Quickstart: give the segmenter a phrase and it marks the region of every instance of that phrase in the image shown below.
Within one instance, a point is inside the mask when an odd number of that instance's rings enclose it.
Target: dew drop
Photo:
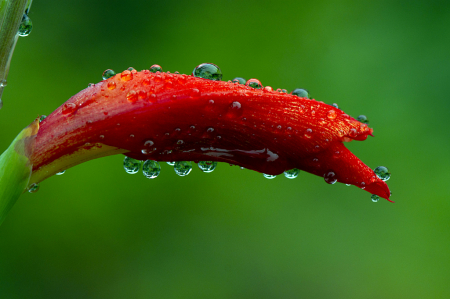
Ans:
[[[75,112],[77,109],[77,107],[75,103],[65,103],[62,108],[62,114],[69,114]]]
[[[351,184],[344,184],[347,186],[351,186]]]
[[[32,22],[30,18],[29,18],[27,14],[24,14],[20,25],[19,27],[18,34],[20,36],[28,36],[30,33],[32,29]]]
[[[272,92],[273,90],[274,89],[270,86],[265,86],[263,89],[266,91]]]
[[[35,183],[31,184],[28,188],[28,192],[31,193],[36,193],[39,189],[39,184]]]
[[[199,90],[200,89],[194,88],[192,90],[191,88],[190,95],[192,97],[199,97],[201,94]]]
[[[102,79],[105,80],[106,80],[114,76],[115,76],[116,72],[115,74],[114,70],[110,69],[108,69],[104,71],[102,75]]]
[[[139,170],[142,163],[142,161],[133,159],[129,157],[125,157],[123,164],[125,171],[129,174],[136,174]]]
[[[292,169],[291,169],[284,172],[285,177],[289,179],[292,179],[297,178],[300,172],[300,170],[296,168]]]
[[[126,70],[122,72],[121,75],[121,79],[124,81],[128,81],[132,79],[133,79],[133,74],[128,70]]]
[[[147,140],[144,142],[144,146],[146,147],[150,147],[154,145],[154,142],[151,140]]]
[[[372,194],[371,197],[372,202],[378,202],[379,200],[379,196],[375,194]]]
[[[184,142],[183,140],[178,140],[177,143],[177,145],[181,145],[185,143]]]
[[[338,109],[339,109],[338,104],[334,103],[333,102],[332,106]]]
[[[268,179],[272,179],[276,178],[276,175],[264,174],[263,175],[264,177]]]
[[[109,83],[108,81],[107,87],[108,89],[113,90],[116,88],[116,83],[114,81],[110,81]]]
[[[305,130],[304,137],[310,139],[312,136],[312,131],[313,133],[312,129],[309,128]]]
[[[39,119],[39,122],[41,122],[48,116],[44,115],[41,115]]]
[[[160,173],[161,168],[160,164],[156,161],[150,160],[146,160],[143,165],[143,173],[145,177],[149,179],[153,179],[157,177]]]
[[[349,137],[353,138],[357,136],[357,130],[355,128],[351,128],[349,131]]]
[[[197,77],[216,81],[220,81],[222,78],[222,72],[220,68],[216,65],[211,63],[203,63],[194,68],[192,75],[195,77]]]
[[[214,128],[210,127],[206,130],[207,133],[211,133],[214,132]]]
[[[261,83],[258,79],[257,79],[254,78],[250,79],[244,84],[252,88],[258,89],[262,89],[263,87]]]
[[[337,114],[335,110],[329,110],[327,113],[327,118],[330,120],[335,120],[337,116]]]
[[[337,180],[335,172],[331,171],[328,171],[328,172],[324,174],[324,179],[326,183],[330,184],[334,184],[338,181]]]
[[[136,91],[132,90],[129,92],[128,92],[127,96],[127,100],[132,103],[137,101],[138,99],[138,93]]]
[[[55,174],[58,175],[63,175],[64,174],[66,170],[62,170],[64,171],[61,171]]]
[[[364,115],[359,115],[357,118],[357,120],[364,124],[369,124],[369,122],[368,118]]]
[[[150,70],[150,72],[154,73],[158,72],[162,72],[163,71],[161,66],[156,64],[155,64],[151,66],[149,70]]]
[[[209,173],[214,171],[218,163],[216,162],[218,161],[199,161],[198,164],[199,169],[206,173]]]
[[[247,81],[247,80],[241,77],[237,77],[235,78],[231,81],[232,83],[245,85]]]
[[[175,162],[166,162],[168,165],[173,166],[175,165]]]
[[[374,169],[375,174],[376,174],[381,180],[386,181],[390,179],[391,174],[388,168],[383,166],[379,166]]]
[[[306,98],[310,98],[310,94],[309,93],[306,89],[298,88],[296,89],[295,89],[290,93],[293,95],[295,95],[299,97]]]
[[[132,67],[128,67],[130,68],[127,68],[127,70],[133,73],[134,73],[138,72]]]
[[[177,161],[176,163],[175,161],[174,167],[175,173],[180,176],[186,176],[191,172],[192,168],[192,163],[188,161]]]

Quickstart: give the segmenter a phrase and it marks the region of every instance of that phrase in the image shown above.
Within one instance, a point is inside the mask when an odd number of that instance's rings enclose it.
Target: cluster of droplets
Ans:
[[[284,176],[289,179],[293,179],[297,178],[300,172],[300,170],[296,168],[295,168],[288,170],[284,171]],[[262,175],[267,179],[272,179],[276,178],[276,175],[264,174]]]

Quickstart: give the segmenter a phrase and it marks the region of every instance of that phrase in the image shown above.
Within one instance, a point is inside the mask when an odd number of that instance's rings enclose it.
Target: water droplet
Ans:
[[[194,77],[197,77],[216,81],[220,81],[222,78],[222,72],[220,68],[216,65],[211,63],[203,63],[194,68],[193,73],[192,73]]]
[[[336,111],[334,110],[329,110],[327,113],[327,117],[329,120],[333,120],[336,119],[337,115]]]
[[[264,89],[266,91],[272,92],[273,90],[274,89],[270,86],[265,86]]]
[[[296,168],[292,169],[291,169],[284,172],[285,177],[289,179],[293,179],[297,177],[298,177],[298,176],[300,172],[300,170]]]
[[[191,172],[192,168],[192,163],[188,161],[177,161],[176,163],[175,161],[174,167],[175,173],[180,176],[185,176],[189,174]]]
[[[32,22],[30,18],[29,18],[27,14],[24,14],[20,25],[19,27],[18,34],[20,36],[28,36],[30,33],[32,29]]]
[[[62,170],[64,171],[61,171],[55,174],[58,175],[63,175],[64,174],[66,170]]]
[[[381,180],[386,181],[390,179],[391,174],[388,168],[383,166],[379,166],[374,169],[375,174],[376,174]]]
[[[89,87],[90,87],[96,84],[92,83],[89,83],[88,86]]]
[[[131,72],[136,72],[136,70],[132,67],[127,68],[127,70]]]
[[[293,95],[295,95],[299,97],[306,98],[310,98],[310,96],[309,92],[305,89],[297,88],[298,89],[294,89],[291,93]]]
[[[75,103],[65,103],[62,108],[62,114],[67,114],[75,112],[77,109],[77,107]]]
[[[285,89],[281,89],[281,93],[287,93],[287,90]]]
[[[349,131],[349,132],[348,136],[352,138],[356,137],[357,135],[357,130],[355,128],[351,128]]]
[[[357,120],[364,124],[368,124],[369,122],[368,118],[364,115],[359,115],[357,118]]]
[[[175,165],[175,162],[166,162],[168,165],[173,166]]]
[[[347,186],[351,186],[351,184],[344,184]]]
[[[161,167],[159,163],[155,161],[151,160],[146,160],[143,165],[143,173],[145,177],[149,179],[153,179],[157,177],[160,173]]]
[[[333,102],[332,106],[338,109],[339,109],[338,104],[334,103]]]
[[[335,172],[331,171],[328,171],[328,172],[324,174],[324,179],[326,183],[330,184],[334,184],[338,181],[337,180]]]
[[[2,87],[6,87],[7,85],[7,80],[5,79],[3,80],[1,80],[0,83],[0,89]]]
[[[312,137],[312,131],[313,133],[312,129],[309,128],[305,130],[304,137],[309,139],[310,138]]]
[[[39,184],[35,183],[31,184],[28,188],[28,192],[31,193],[36,193],[39,189]]]
[[[213,172],[218,164],[217,161],[199,161],[198,164],[198,166],[203,172],[208,173]]]
[[[121,79],[124,81],[128,81],[132,79],[133,79],[133,74],[128,70],[126,70],[122,72],[121,75]]]
[[[268,179],[272,179],[276,178],[276,175],[264,174],[263,175],[264,177]]]
[[[108,89],[113,90],[116,88],[116,83],[113,81],[109,81],[107,85]]]
[[[115,74],[114,70],[110,69],[108,69],[104,71],[102,75],[102,79],[105,80],[106,80],[114,76],[115,76],[116,72]]]
[[[214,128],[211,127],[206,130],[209,134],[210,133],[214,132]]]
[[[132,90],[129,92],[128,92],[127,96],[127,100],[132,103],[137,101],[138,99],[138,93],[136,91]]]
[[[372,194],[371,196],[372,202],[378,202],[379,200],[379,196],[375,194]]]
[[[41,122],[48,116],[44,115],[41,115],[39,119],[39,122]]]
[[[232,82],[232,83],[245,85],[247,81],[248,80],[243,79],[245,78],[239,77],[237,77],[233,79]]]
[[[125,157],[123,164],[125,171],[130,174],[136,174],[139,170],[142,163],[142,161],[133,159],[129,157]]]
[[[148,140],[144,142],[144,146],[146,147],[150,147],[154,145],[154,142],[152,140]]]
[[[150,72],[154,73],[158,72],[162,72],[163,71],[161,66],[156,64],[155,64],[151,66],[149,70],[150,70]]]
[[[252,88],[258,89],[262,89],[263,87],[261,83],[258,79],[252,78],[247,81],[245,85],[246,85]]]
[[[184,142],[183,140],[178,140],[177,143],[177,145],[181,145],[185,143]]]

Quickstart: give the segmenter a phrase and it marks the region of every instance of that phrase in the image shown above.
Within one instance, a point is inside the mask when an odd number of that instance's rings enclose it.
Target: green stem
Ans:
[[[6,81],[9,69],[11,59],[18,37],[18,29],[23,17],[25,11],[27,13],[31,4],[32,0],[0,0],[0,72],[0,108],[3,106],[1,101],[3,90],[6,85]]]

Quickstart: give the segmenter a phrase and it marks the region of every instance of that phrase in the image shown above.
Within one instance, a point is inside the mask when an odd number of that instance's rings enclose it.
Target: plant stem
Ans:
[[[9,69],[11,59],[18,37],[18,28],[23,18],[24,12],[27,13],[31,5],[32,0],[1,0],[0,5],[0,109],[2,106],[2,101],[1,101],[3,90],[6,85],[6,81]]]

